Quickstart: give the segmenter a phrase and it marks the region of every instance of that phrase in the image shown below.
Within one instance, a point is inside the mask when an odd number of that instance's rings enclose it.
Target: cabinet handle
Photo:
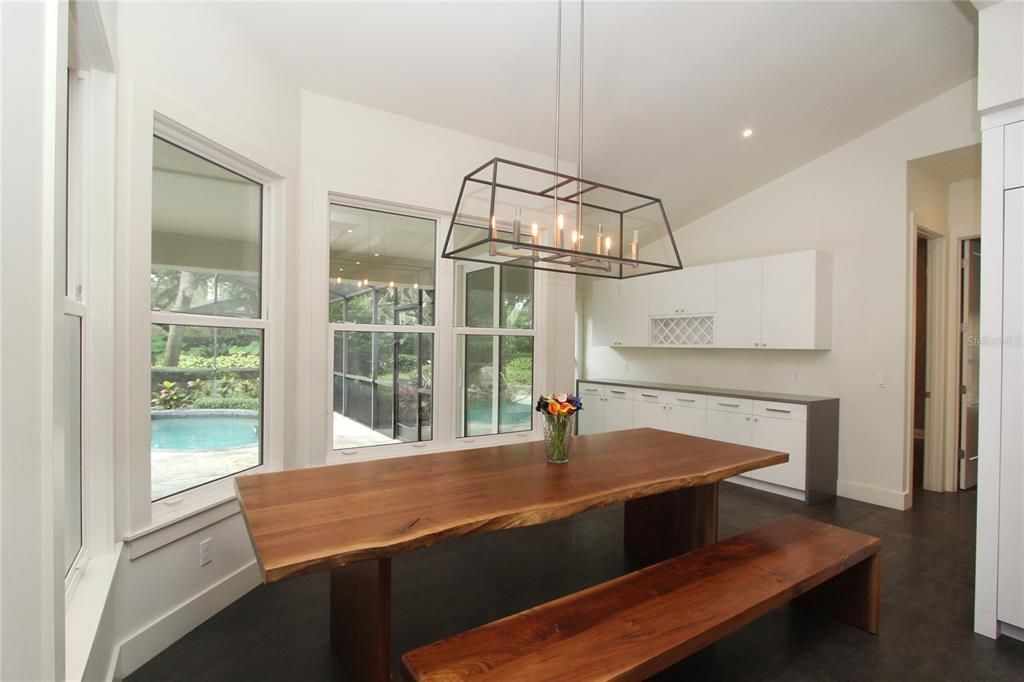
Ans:
[[[584,391],[591,392],[595,392],[598,390],[595,388],[584,388]]]
[[[740,404],[732,403],[726,403],[718,402],[718,405],[721,406],[737,408],[740,407]]]
[[[641,396],[647,398],[656,398],[659,396],[652,394],[641,393]]]
[[[677,398],[676,400],[680,402],[695,403],[696,401],[695,399],[691,399]]]
[[[787,409],[775,408],[765,408],[767,412],[781,413],[786,414],[791,414],[791,410]]]
[[[609,392],[616,394],[624,395],[627,392],[620,390],[612,390]]]
[[[748,422],[751,421],[751,417],[746,417],[746,421]]]

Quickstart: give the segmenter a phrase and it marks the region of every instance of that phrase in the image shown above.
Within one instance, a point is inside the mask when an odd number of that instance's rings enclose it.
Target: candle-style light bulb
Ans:
[[[390,281],[388,286],[390,287],[388,288],[394,288],[395,286],[395,285],[394,281]]]
[[[562,233],[564,226],[564,215],[559,214],[557,218],[557,225],[555,230],[554,239],[554,246],[557,248],[562,248]]]
[[[414,283],[413,287],[414,289],[418,289],[418,283]]]
[[[612,240],[610,236],[605,238],[604,243],[605,251],[605,255],[610,255],[611,246]]]
[[[576,230],[573,230],[572,233],[571,238],[572,246],[574,249],[577,247],[577,243],[579,238],[579,236]]]
[[[491,222],[491,239],[489,243],[489,255],[495,256],[497,252],[497,244],[493,241],[497,239],[497,235],[496,216],[492,215]]]
[[[639,249],[638,238],[639,232],[638,230],[634,230],[633,240],[631,244],[631,259],[635,261],[639,260]],[[634,264],[634,267],[638,267],[638,264]]]
[[[531,227],[531,231],[533,244],[537,244],[539,237],[539,228],[538,223],[534,222]]]

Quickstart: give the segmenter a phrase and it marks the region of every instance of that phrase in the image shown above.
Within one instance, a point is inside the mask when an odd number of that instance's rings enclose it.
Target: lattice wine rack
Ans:
[[[713,345],[714,319],[713,315],[657,318],[651,318],[651,346],[709,346]]]

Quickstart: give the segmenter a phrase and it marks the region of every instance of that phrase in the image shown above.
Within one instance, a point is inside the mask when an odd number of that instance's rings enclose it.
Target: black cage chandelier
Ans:
[[[558,170],[562,16],[562,0],[558,2],[555,78],[555,149],[553,169],[546,169],[496,157],[464,176],[441,257],[460,260],[619,279],[682,269],[679,253],[661,199],[563,173]],[[580,0],[579,133],[577,171],[582,176],[583,124],[583,4]]]

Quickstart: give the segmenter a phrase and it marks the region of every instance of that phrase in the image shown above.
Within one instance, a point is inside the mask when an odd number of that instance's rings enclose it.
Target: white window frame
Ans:
[[[496,379],[492,399],[492,434],[459,436],[465,417],[465,373],[459,369],[464,369],[464,344],[457,343],[460,337],[469,336],[499,337],[504,336],[527,336],[534,339],[533,354],[534,366],[532,390],[537,394],[538,376],[536,366],[538,353],[536,303],[539,278],[533,270],[533,299],[532,324],[529,329],[490,327],[473,327],[461,325],[454,327],[456,354],[456,408],[455,436],[459,442],[473,442],[477,439],[500,435],[506,436],[532,432],[537,426],[535,417],[531,411],[531,425],[529,429],[502,434],[498,434],[499,422],[500,392],[497,378],[500,359],[500,340],[493,345],[492,361]],[[464,273],[491,269],[493,278],[492,288],[494,321],[500,325],[501,307],[501,281],[502,269],[500,264],[488,264],[463,261],[458,264]],[[457,321],[465,315],[465,279],[459,276],[459,267],[454,267],[455,311]]]
[[[498,330],[456,327],[455,308],[457,304],[454,262],[441,256],[452,214],[441,210],[351,195],[327,189],[331,181],[313,181],[315,195],[323,198],[314,204],[310,217],[317,229],[311,231],[319,249],[320,261],[309,284],[312,290],[313,329],[326,330],[327,346],[316,353],[323,358],[321,386],[317,392],[323,408],[322,435],[324,458],[315,458],[309,464],[332,464],[381,459],[427,453],[514,443],[542,438],[542,434],[535,418],[531,429],[512,433],[457,438],[459,409],[453,407],[459,402],[458,351],[457,337],[463,328],[474,334],[534,336],[534,362],[533,375],[535,391],[546,373],[541,343],[545,336],[538,313],[547,309],[547,296],[542,277],[534,276],[534,328],[529,330]],[[438,221],[435,231],[435,279],[434,322],[432,326],[417,327],[408,325],[400,326],[401,331],[434,331],[432,437],[430,441],[349,448],[338,450],[333,449],[333,337],[335,329],[373,331],[376,325],[358,324],[329,324],[327,281],[330,275],[330,250],[321,246],[329,243],[329,211],[332,204],[399,214]],[[394,331],[395,327],[388,325],[384,331]]]
[[[74,24],[71,42],[68,105],[67,272],[63,308],[64,314],[81,319],[80,393],[81,501],[81,548],[65,578],[65,608],[70,608],[78,587],[93,558],[110,554],[114,548],[114,421],[109,412],[89,408],[95,405],[110,405],[113,401],[113,311],[114,285],[113,269],[114,221],[116,78],[98,46],[106,45],[100,25],[80,20]],[[87,44],[93,48],[89,52],[82,47]]]
[[[132,86],[128,148],[132,151],[127,165],[128,205],[118,219],[119,228],[129,236],[122,244],[128,264],[127,282],[122,281],[127,318],[125,336],[128,349],[127,389],[121,403],[127,418],[127,504],[129,508],[123,534],[131,542],[183,519],[235,498],[234,476],[280,470],[283,464],[284,422],[284,246],[287,176],[294,174],[288,166],[236,135],[136,81]],[[152,323],[259,329],[263,331],[262,392],[262,464],[156,501],[151,501],[150,344]],[[151,311],[150,284],[152,233],[152,151],[154,135],[263,185],[261,252],[261,317],[241,318]]]

